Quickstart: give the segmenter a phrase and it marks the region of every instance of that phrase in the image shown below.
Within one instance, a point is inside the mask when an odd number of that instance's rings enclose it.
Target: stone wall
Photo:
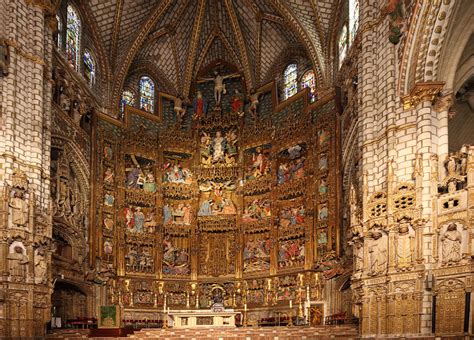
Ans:
[[[362,336],[372,336],[384,334],[399,335],[462,333],[470,330],[464,326],[464,321],[469,325],[473,317],[464,320],[464,298],[468,296],[471,275],[466,266],[470,263],[470,226],[468,221],[469,189],[470,148],[465,147],[448,157],[448,114],[453,98],[443,87],[445,79],[437,79],[435,75],[437,62],[430,56],[437,55],[447,31],[453,2],[431,3],[401,1],[391,7],[384,1],[361,2],[361,21],[358,35],[341,70],[340,81],[346,101],[343,116],[343,145],[344,189],[346,196],[345,217],[351,221],[346,235],[352,248],[353,268],[352,284],[356,314],[360,319]],[[452,310],[453,301],[446,298],[449,290],[461,308]],[[400,40],[392,40],[395,26],[402,29]],[[449,323],[446,310],[451,310],[453,323]],[[435,308],[438,318],[431,320]]]

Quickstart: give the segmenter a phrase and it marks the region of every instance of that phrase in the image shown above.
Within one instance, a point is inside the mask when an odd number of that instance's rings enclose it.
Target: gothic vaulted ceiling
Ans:
[[[114,85],[113,92],[115,100],[118,96],[128,73],[137,69],[148,69],[160,76],[162,84],[166,84],[168,92],[188,96],[193,78],[197,72],[214,60],[222,60],[238,67],[242,72],[248,89],[255,88],[270,79],[273,66],[286,54],[296,51],[303,51],[317,72],[319,83],[324,84],[327,80],[330,66],[327,55],[327,47],[338,1],[334,0],[120,0],[89,0],[86,5],[102,49],[101,53],[107,60],[109,67],[108,73]]]

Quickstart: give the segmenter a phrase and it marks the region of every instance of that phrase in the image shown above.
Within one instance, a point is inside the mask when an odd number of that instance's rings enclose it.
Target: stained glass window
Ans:
[[[123,115],[125,108],[125,106],[134,106],[135,104],[135,96],[133,92],[129,90],[124,90],[122,93],[121,99],[120,102],[120,111]]]
[[[143,76],[140,80],[139,86],[140,98],[140,109],[142,109],[148,112],[153,113],[154,111],[154,106],[155,86],[153,80],[147,76]]]
[[[283,100],[285,100],[297,93],[297,65],[295,64],[291,64],[286,67],[284,74],[283,96]]]
[[[341,67],[343,61],[346,55],[348,46],[347,31],[347,25],[343,25],[339,38],[338,44],[339,48],[339,67]]]
[[[316,95],[315,90],[316,92],[316,87],[315,76],[314,71],[310,70],[311,71],[307,71],[303,76],[301,82],[302,88],[309,88],[310,90],[310,102],[313,103],[316,99]]]
[[[349,0],[349,30],[350,28],[349,37],[349,46],[351,45],[354,40],[358,30],[359,22],[359,0]]]
[[[56,45],[59,50],[63,49],[62,48],[62,33],[63,27],[61,17],[60,19],[59,15],[56,15],[57,25],[58,30],[57,32],[56,41]]]
[[[84,53],[83,59],[84,63],[84,75],[90,87],[92,87],[95,83],[96,75],[96,71],[95,62],[93,57],[89,50],[85,50]]]
[[[67,5],[67,19],[66,42],[66,53],[68,61],[72,64],[77,71],[79,68],[80,44],[81,24],[80,19],[76,10],[71,5]]]

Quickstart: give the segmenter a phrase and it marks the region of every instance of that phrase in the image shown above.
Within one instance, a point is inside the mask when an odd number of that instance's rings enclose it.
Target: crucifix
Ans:
[[[217,107],[218,105],[219,107],[221,100],[222,94],[226,94],[226,90],[224,82],[225,79],[236,78],[242,76],[238,73],[234,73],[227,75],[224,76],[220,75],[218,71],[214,71],[214,77],[212,78],[202,78],[197,80],[197,83],[202,83],[210,81],[214,81],[214,95]]]

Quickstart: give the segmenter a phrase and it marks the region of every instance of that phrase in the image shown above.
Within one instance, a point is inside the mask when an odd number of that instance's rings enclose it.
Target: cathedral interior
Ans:
[[[316,339],[332,334],[344,339],[377,338],[470,339],[474,334],[472,290],[474,279],[474,0],[1,0],[0,13],[0,338],[10,339],[115,336],[170,338],[171,330],[210,329],[223,340],[240,333],[252,339],[271,330],[282,339]]]

